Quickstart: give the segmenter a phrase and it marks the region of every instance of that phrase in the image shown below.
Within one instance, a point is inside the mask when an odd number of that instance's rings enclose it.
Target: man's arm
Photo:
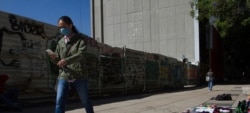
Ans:
[[[86,45],[84,41],[85,40],[81,40],[79,45],[77,53],[74,54],[66,58],[65,59],[65,60],[67,64],[71,64],[75,62],[77,62],[81,60],[83,59],[81,58],[85,58],[82,56],[84,56],[86,49]]]

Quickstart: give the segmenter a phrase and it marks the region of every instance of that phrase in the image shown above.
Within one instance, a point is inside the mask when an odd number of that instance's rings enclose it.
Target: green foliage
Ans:
[[[199,21],[203,21],[210,20],[208,19],[212,16],[216,16],[216,20],[214,24],[217,29],[222,37],[230,36],[232,33],[232,29],[236,30],[236,35],[237,33],[237,29],[234,28],[237,27],[242,27],[249,26],[250,24],[250,0],[193,0],[191,3],[191,7],[193,7],[193,9],[194,10],[190,11],[191,16],[199,20]],[[198,16],[195,16],[195,12],[197,11],[199,12]]]

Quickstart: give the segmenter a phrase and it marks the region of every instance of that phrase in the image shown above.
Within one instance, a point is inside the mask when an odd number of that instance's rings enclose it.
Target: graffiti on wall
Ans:
[[[89,84],[90,85],[88,85],[90,89],[94,89],[93,90],[98,88],[99,87],[98,83],[99,83],[98,79],[99,75],[99,63],[98,56],[94,54],[86,53],[86,61],[88,62],[86,62],[88,73],[89,78],[88,76]]]
[[[184,77],[183,72],[183,68],[180,64],[179,66],[177,63],[172,67],[174,67],[173,70],[173,76],[172,85],[175,86],[182,85],[183,83]]]
[[[172,79],[171,72],[171,68],[170,70],[171,66],[168,62],[167,59],[168,58],[161,60],[160,63],[160,73],[159,80],[161,81],[159,81],[163,87],[165,87],[170,84],[170,83]]]
[[[129,89],[135,89],[143,87],[144,83],[143,81],[145,76],[145,59],[144,54],[136,53],[130,50],[131,51],[127,50],[126,51],[126,60],[124,76],[126,80],[125,79],[126,83],[126,87]]]
[[[148,56],[146,60],[146,68],[145,66],[146,70],[145,68],[146,72],[146,78],[149,80],[158,80],[160,74],[159,69],[159,64],[158,59],[159,61],[159,56],[155,55],[150,55],[152,54],[148,55]]]
[[[25,20],[19,19],[14,15],[9,15],[9,22],[11,25],[11,29],[14,31],[28,33],[30,34],[42,36],[42,38],[45,38],[44,26],[43,24],[38,24],[35,22],[34,21],[30,22],[29,20]]]
[[[44,71],[45,69],[43,61],[44,61],[44,57],[40,53],[42,46],[41,42],[37,41],[29,40],[20,32],[16,32],[8,29],[4,27],[0,29],[0,66],[1,72],[0,74],[5,74],[10,76],[10,82],[14,82],[12,83],[18,85],[24,89],[27,89],[29,83],[31,83],[33,75],[37,75],[43,78],[46,72]]]
[[[110,57],[109,55],[101,56],[100,61],[101,59],[101,73],[102,73],[100,77],[100,79],[102,83],[104,86],[107,85],[118,85],[124,82],[123,81],[121,66],[122,66],[121,63],[121,58],[114,53]]]
[[[103,92],[107,92],[128,91],[126,92],[138,91],[153,90],[160,87],[158,85],[165,85],[174,86],[177,84],[182,84],[183,73],[185,73],[183,67],[175,62],[172,62],[168,59],[163,59],[167,56],[158,57],[161,55],[148,53],[131,49],[130,50],[125,48],[113,47],[106,44],[101,44],[92,38],[84,35],[88,50],[87,48],[86,56],[89,79],[89,89],[93,92],[98,92],[98,94],[102,94]],[[11,76],[10,79],[12,83],[17,84],[18,87],[22,87],[25,92],[30,92],[29,94],[35,95],[41,88],[48,90],[48,88],[54,88],[58,70],[56,65],[46,65],[46,54],[43,50],[47,49],[49,44],[56,45],[57,38],[54,44],[53,40],[49,40],[45,32],[52,36],[53,31],[57,32],[57,27],[38,22],[10,14],[4,14],[1,16],[6,18],[1,20],[0,35],[0,74],[5,74]],[[188,72],[189,77],[195,79],[197,71],[193,67]],[[48,71],[52,71],[55,67],[55,72],[53,78]],[[9,25],[3,28],[7,24]]]

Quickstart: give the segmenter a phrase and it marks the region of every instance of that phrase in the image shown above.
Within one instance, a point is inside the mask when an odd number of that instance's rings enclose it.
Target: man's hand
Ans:
[[[57,58],[57,54],[52,51],[53,50],[47,49],[46,51],[52,60],[56,59]]]
[[[52,60],[54,60],[58,57],[57,56],[56,54],[48,54]]]
[[[60,67],[61,67],[65,66],[67,64],[65,60],[63,59],[61,60],[56,64]]]

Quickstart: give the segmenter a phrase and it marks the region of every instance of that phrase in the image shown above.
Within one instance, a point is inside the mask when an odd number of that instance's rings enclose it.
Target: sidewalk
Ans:
[[[130,100],[132,99],[130,99],[120,102],[108,103],[103,105],[99,105],[95,106],[95,109],[96,113],[180,113],[186,110],[186,109],[195,107],[204,104],[216,104],[217,106],[230,107],[236,107],[239,101],[245,100],[247,99],[247,95],[243,94],[242,91],[242,87],[250,87],[249,85],[217,85],[213,87],[213,91],[209,92],[207,87],[196,88],[192,88],[188,90],[186,90],[175,92],[165,92],[165,93],[146,96],[142,98]],[[212,100],[210,99],[217,96],[222,94],[231,94],[232,98],[232,100],[228,101],[222,101]],[[76,112],[72,112],[68,111],[67,113],[78,113]]]
[[[225,106],[236,107],[239,101],[246,100],[248,96],[243,93],[242,88],[248,88],[248,86],[250,90],[250,85],[215,85],[212,91],[210,93],[207,87],[203,87],[189,88],[184,90],[172,91],[168,91],[160,93],[149,93],[137,95],[111,97],[98,99],[91,99],[94,106],[95,113],[181,113],[187,109],[202,105],[203,104],[215,104],[219,106]],[[23,113],[54,113],[54,104],[42,104],[44,105],[28,108],[24,108]],[[80,102],[71,102],[66,104],[66,113],[85,113],[85,110],[81,106]],[[210,100],[212,98],[225,93],[230,93],[232,96],[232,100],[228,101],[222,101]],[[11,112],[9,111],[5,113],[19,113],[17,112]]]
[[[250,85],[231,85],[233,86],[229,86],[229,90],[225,90],[224,94],[231,94],[232,100],[233,101],[223,101],[209,100],[206,102],[204,103],[212,104],[216,104],[217,106],[232,107],[234,108],[237,107],[239,101],[246,100],[248,99],[248,95],[247,94],[243,94],[243,90],[241,90],[245,87],[249,87],[250,89]],[[214,87],[217,89],[218,89],[222,90],[228,86],[223,85],[219,85]]]
[[[209,105],[210,107],[200,107],[196,106],[196,110],[194,111],[202,111],[202,110],[206,111],[210,111],[210,113],[214,110],[211,106],[216,105],[218,107],[222,107],[217,110],[221,111],[220,110],[224,111],[229,112],[228,110],[232,109],[232,113],[236,112],[239,102],[245,100],[247,102],[249,97],[248,97],[250,93],[250,86],[248,85],[232,85],[232,89],[227,91],[226,89],[223,94],[223,95],[227,95],[227,94],[231,95],[232,100],[219,100],[213,99],[216,97],[212,97],[214,98],[207,101],[202,104],[203,106],[205,105]],[[222,90],[225,88],[228,88],[228,86],[222,85],[217,85],[216,88],[220,87],[222,88],[218,88]],[[221,93],[220,95],[222,95]]]

